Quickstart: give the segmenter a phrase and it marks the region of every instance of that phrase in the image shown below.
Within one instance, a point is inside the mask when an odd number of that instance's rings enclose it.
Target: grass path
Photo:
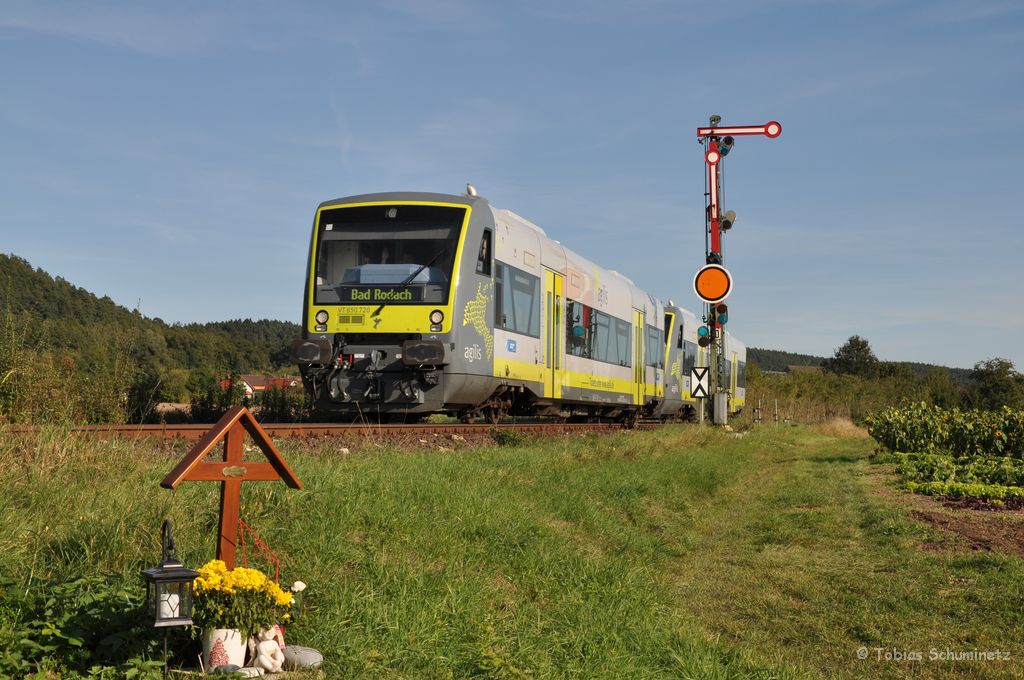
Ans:
[[[689,540],[703,548],[677,561],[666,581],[676,600],[708,634],[769,662],[796,666],[811,675],[839,677],[1023,677],[1024,653],[1020,633],[1024,603],[1021,560],[996,554],[959,555],[920,551],[919,544],[930,538],[941,543],[944,539],[906,517],[905,511],[873,491],[866,457],[872,447],[869,440],[828,438],[811,434],[798,438],[784,433],[769,445],[750,450],[744,462],[744,474],[697,509]],[[932,650],[1010,650],[1013,661],[948,662],[930,659]],[[886,652],[921,652],[922,661],[886,661]],[[868,649],[868,659],[858,660],[857,649]]]

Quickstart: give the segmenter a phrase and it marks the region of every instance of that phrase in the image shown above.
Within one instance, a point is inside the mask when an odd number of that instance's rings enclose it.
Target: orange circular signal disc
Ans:
[[[732,285],[731,274],[721,265],[709,264],[699,269],[694,278],[693,285],[696,294],[704,301],[710,303],[717,303],[727,298],[731,291]]]

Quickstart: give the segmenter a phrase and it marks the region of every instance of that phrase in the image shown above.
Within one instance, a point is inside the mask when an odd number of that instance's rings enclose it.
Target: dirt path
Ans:
[[[907,492],[896,488],[896,482],[891,466],[878,466],[865,478],[876,495],[905,509],[908,516],[934,529],[934,533],[919,545],[925,551],[961,553],[970,552],[994,552],[1024,557],[1024,509],[1000,509],[995,506],[942,500],[929,496]]]

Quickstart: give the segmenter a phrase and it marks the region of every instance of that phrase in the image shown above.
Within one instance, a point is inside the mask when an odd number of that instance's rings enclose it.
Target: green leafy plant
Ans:
[[[139,585],[127,583],[118,576],[89,576],[58,583],[40,582],[22,584],[6,578],[0,578],[0,638],[0,677],[25,677],[34,672],[52,672],[59,676],[63,670],[86,674],[90,677],[158,677],[163,660],[153,660],[160,655],[158,638],[139,616],[144,598],[144,591]]]
[[[946,482],[928,482],[924,483],[908,482],[906,485],[909,490],[927,495],[946,496],[954,498],[978,498],[988,500],[1024,500],[1024,488],[1015,486],[1007,486],[972,483]]]
[[[886,450],[901,452],[947,452],[963,455],[991,455],[1024,458],[1024,412],[1006,407],[996,411],[945,409],[920,402],[901,408],[889,408],[867,418],[866,424],[872,437]]]
[[[527,441],[527,436],[522,432],[506,429],[499,429],[493,426],[490,431],[491,436],[499,446],[515,447],[524,445]]]

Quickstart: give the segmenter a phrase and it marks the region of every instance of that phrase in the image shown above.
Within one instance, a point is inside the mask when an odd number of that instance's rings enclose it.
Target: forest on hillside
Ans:
[[[279,376],[296,373],[289,355],[289,344],[301,334],[298,324],[273,320],[237,320],[209,323],[169,324],[158,318],[149,318],[38,269],[20,257],[0,254],[0,389],[0,420],[30,421],[60,418],[91,422],[111,422],[143,419],[158,402],[184,402],[228,374],[262,373]]]
[[[829,358],[756,347],[749,347],[747,357],[748,363],[755,365],[763,372],[772,373],[786,373],[791,366],[810,366],[821,367],[827,362]],[[880,362],[884,364],[908,368],[917,377],[923,377],[935,369],[949,373],[954,383],[961,387],[968,387],[971,383],[971,369],[953,368],[915,362]]]

